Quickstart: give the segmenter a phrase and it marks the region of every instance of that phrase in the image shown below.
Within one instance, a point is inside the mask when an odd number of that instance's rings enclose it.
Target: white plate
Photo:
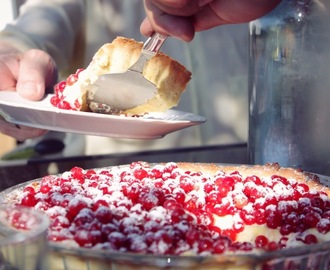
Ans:
[[[51,94],[41,101],[36,102],[23,99],[16,92],[0,91],[0,116],[4,117],[8,122],[32,127],[64,132],[87,134],[100,136],[142,139],[149,139],[160,138],[169,133],[192,126],[202,124],[207,120],[203,117],[189,113],[172,110],[162,113],[151,113],[142,117],[128,117],[66,110],[56,108],[51,105],[50,100]]]

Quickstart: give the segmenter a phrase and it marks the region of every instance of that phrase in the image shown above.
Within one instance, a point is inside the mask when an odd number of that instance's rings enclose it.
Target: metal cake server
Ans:
[[[92,111],[102,113],[114,113],[136,107],[147,102],[147,100],[153,97],[157,91],[156,86],[145,78],[142,73],[145,63],[158,52],[165,41],[167,37],[158,33],[154,33],[144,44],[139,58],[136,63],[129,68],[126,72],[120,73],[113,73],[101,75],[94,83],[92,88],[88,94],[89,106]]]

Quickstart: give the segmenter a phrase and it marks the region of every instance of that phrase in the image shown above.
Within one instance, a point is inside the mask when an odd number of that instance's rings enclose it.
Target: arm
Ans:
[[[83,52],[84,28],[84,19],[85,0],[29,0],[21,7],[19,16],[14,22],[7,25],[4,30],[0,32],[0,90],[9,90],[16,91],[22,96],[31,100],[38,100],[43,97],[47,88],[51,88],[56,83],[57,77],[57,67],[62,71],[74,65],[80,66],[76,59],[82,59],[82,55],[76,52]],[[19,127],[9,124],[0,118],[0,132],[14,137],[19,140],[39,136],[45,132],[37,129],[28,128],[23,126]]]
[[[84,47],[84,32],[85,10],[85,0],[30,0],[21,6],[19,16],[14,22],[7,25],[4,30],[0,32],[0,40],[8,43],[20,51],[25,52],[30,49],[39,49],[48,53],[54,59],[60,70],[67,69],[72,62],[74,55],[74,50],[77,45]]]

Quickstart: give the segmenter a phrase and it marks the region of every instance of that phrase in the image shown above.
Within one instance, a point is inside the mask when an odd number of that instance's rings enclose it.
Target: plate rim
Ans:
[[[89,112],[85,112],[61,109],[54,107],[50,104],[50,99],[54,94],[47,94],[41,101],[34,101],[26,100],[18,95],[18,93],[13,91],[0,91],[0,117],[11,123],[37,128],[46,129],[63,132],[86,134],[101,136],[142,139],[155,138],[161,138],[168,134],[178,130],[205,123],[206,119],[205,117],[188,112],[171,109],[165,112],[155,112],[139,117],[132,117],[121,115],[100,114]],[[52,124],[55,118],[60,120],[61,116],[64,121],[71,117],[78,117],[82,119],[88,119],[91,121],[95,120],[100,121],[108,121],[108,124],[124,124],[128,125],[132,123],[139,124],[139,123],[152,126],[158,125],[167,127],[167,130],[163,130],[160,134],[143,135],[125,134],[118,132],[103,131],[104,129],[88,131],[88,128],[81,128],[77,129],[76,127],[71,129],[64,125],[57,123],[56,125]],[[45,124],[44,121],[36,121],[26,120],[23,113],[14,115],[8,111],[16,108],[23,111],[29,110],[29,113],[34,116],[41,113],[49,113],[52,117],[47,122],[51,124]],[[164,118],[158,117],[158,115],[163,115]]]

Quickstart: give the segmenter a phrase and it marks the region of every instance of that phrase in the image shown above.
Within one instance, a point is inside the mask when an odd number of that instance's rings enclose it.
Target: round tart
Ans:
[[[276,163],[262,166],[225,166],[210,164],[179,163],[153,164],[142,162],[136,162],[129,165],[87,170],[76,167],[60,175],[43,177],[40,181],[33,182],[25,186],[22,192],[10,192],[6,199],[21,205],[32,207],[46,212],[51,220],[48,235],[48,241],[76,247],[143,254],[166,255],[194,255],[256,253],[314,244],[329,240],[330,222],[330,208],[329,189],[318,182],[317,176],[292,169],[279,167]]]

